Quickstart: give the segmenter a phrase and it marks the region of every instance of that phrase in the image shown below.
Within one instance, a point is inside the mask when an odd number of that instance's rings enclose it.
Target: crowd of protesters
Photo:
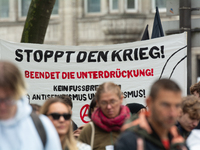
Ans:
[[[90,122],[79,127],[75,123],[72,119],[73,111],[72,113],[73,104],[71,99],[68,95],[63,95],[47,99],[43,105],[29,104],[26,95],[26,84],[20,71],[13,63],[5,61],[0,61],[0,150],[89,150],[164,150],[199,150],[200,148],[200,85],[200,81],[190,87],[191,95],[182,98],[182,92],[179,86],[175,81],[167,79],[161,79],[154,82],[151,87],[149,95],[146,99],[146,106],[138,103],[134,103],[123,105],[123,94],[119,86],[112,82],[105,82],[98,86],[94,97],[90,104],[89,113]]]

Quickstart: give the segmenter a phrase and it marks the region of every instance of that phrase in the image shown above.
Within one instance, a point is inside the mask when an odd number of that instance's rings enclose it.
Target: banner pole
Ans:
[[[191,80],[192,76],[190,75],[192,75],[191,64],[191,0],[179,0],[180,8],[179,7],[180,17],[180,31],[187,31],[187,93],[189,96],[190,92],[190,86],[192,85]]]

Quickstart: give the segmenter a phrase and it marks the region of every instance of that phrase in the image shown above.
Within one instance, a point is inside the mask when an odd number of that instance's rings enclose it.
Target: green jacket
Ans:
[[[105,150],[105,147],[108,145],[114,145],[114,144],[116,141],[120,133],[120,131],[107,132],[104,130],[100,128],[94,124],[95,130],[94,139],[93,150]],[[81,132],[80,136],[79,136],[78,140],[89,145],[91,144],[91,141],[92,129],[91,125],[88,123],[89,124],[85,125]]]

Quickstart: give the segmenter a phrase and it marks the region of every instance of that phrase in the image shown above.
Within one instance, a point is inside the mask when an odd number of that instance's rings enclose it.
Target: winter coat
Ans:
[[[50,120],[45,116],[44,115],[40,115],[39,117],[43,125],[46,132],[46,144],[45,149],[42,143],[41,139],[36,129],[32,119],[30,115],[32,111],[32,107],[28,104],[28,101],[26,97],[24,97],[19,100],[18,100],[16,104],[17,106],[17,110],[15,115],[13,118],[6,120],[0,120],[0,150],[62,150],[58,134]]]

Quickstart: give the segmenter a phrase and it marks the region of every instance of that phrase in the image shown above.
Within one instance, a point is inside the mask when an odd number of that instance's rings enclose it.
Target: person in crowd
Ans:
[[[37,113],[35,114],[39,115],[39,113],[41,106],[37,104],[30,104],[34,113]]]
[[[190,135],[189,136],[186,141],[187,145],[188,146],[190,150],[199,150],[200,146],[200,123],[198,123],[197,127],[193,130],[192,130]],[[200,98],[200,81],[197,83],[196,83],[190,87],[190,93],[197,97],[198,98]]]
[[[176,124],[178,128],[180,134],[186,139],[190,133],[198,124],[200,120],[200,99],[195,96],[191,95],[183,98],[182,104],[181,106],[182,110],[180,116],[178,118],[178,123]]]
[[[91,119],[92,121],[84,127],[78,139],[79,140],[83,142],[91,145],[92,149],[97,150],[99,150],[112,149],[114,144],[120,133],[120,129],[124,122],[124,121],[130,117],[130,111],[128,107],[122,105],[123,99],[123,95],[121,91],[119,86],[111,82],[106,82],[98,86],[95,96],[98,107],[97,110],[93,113]]]
[[[94,96],[90,104],[88,114],[88,116],[91,120],[92,113],[98,108],[97,103],[95,98]]]
[[[190,93],[195,96],[199,98],[200,98],[200,81],[197,83],[196,83],[190,87]]]
[[[147,108],[143,105],[138,103],[130,103],[125,105],[131,110],[129,111],[133,114],[139,113],[141,111],[145,111],[146,109]]]
[[[0,63],[0,150],[57,150],[61,150],[61,146],[58,135],[53,125],[47,117],[43,115],[39,116],[32,112],[32,108],[29,104],[26,95],[26,85],[23,77],[20,71],[17,66],[10,62],[1,60]],[[36,124],[40,124],[40,131],[36,128]],[[42,135],[39,133],[43,133]]]
[[[55,127],[60,138],[60,140],[62,147],[63,150],[91,150],[91,148],[90,146],[83,143],[79,142],[76,141],[73,135],[73,132],[71,120],[71,113],[72,115],[71,107],[65,100],[57,97],[52,98],[48,99],[47,99],[41,108],[40,113],[45,115],[48,116],[51,121]]]
[[[72,111],[73,105],[71,98],[67,95],[63,94],[61,95],[58,96],[58,97],[66,101],[66,103],[68,103],[69,107],[70,105],[70,107]],[[74,131],[78,129],[78,127],[76,123],[72,120],[73,130]]]
[[[190,89],[190,93],[198,98],[200,98],[200,81],[198,82],[193,85],[191,85]],[[196,129],[200,129],[200,123],[199,123],[196,128]]]
[[[88,116],[91,120],[92,113],[97,109],[97,105],[95,97],[94,96],[90,104],[88,112]],[[77,140],[83,128],[86,124],[85,124],[81,126],[76,130],[74,132],[74,136]]]
[[[179,86],[173,81],[168,79],[162,79],[153,83],[152,87],[151,87],[149,96],[147,97],[146,102],[148,109],[149,110],[145,112],[139,113],[138,117],[133,120],[130,120],[126,125],[125,123],[121,129],[122,133],[123,132],[120,136],[118,140],[115,144],[115,150],[135,150],[139,149],[150,150],[176,150],[174,149],[181,150],[187,150],[186,146],[184,143],[184,138],[179,134],[175,125],[174,125],[180,113],[180,108],[182,99],[181,98],[181,90]]]

